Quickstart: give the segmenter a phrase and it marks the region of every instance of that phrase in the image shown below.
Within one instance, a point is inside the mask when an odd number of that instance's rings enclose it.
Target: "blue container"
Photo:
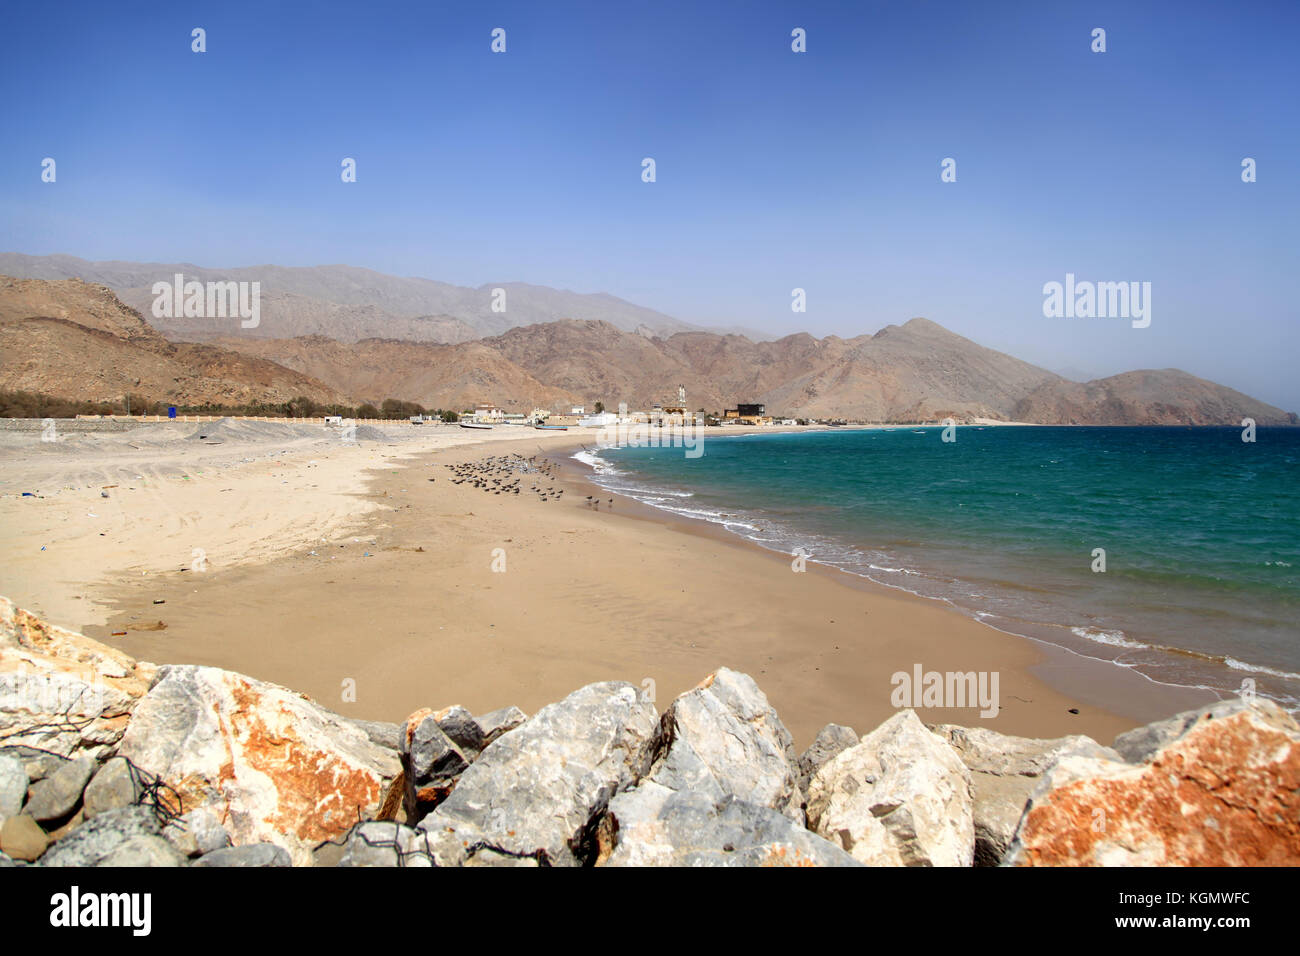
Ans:
[[[169,419],[175,419],[177,416],[177,411],[176,406],[168,406],[168,415]]]

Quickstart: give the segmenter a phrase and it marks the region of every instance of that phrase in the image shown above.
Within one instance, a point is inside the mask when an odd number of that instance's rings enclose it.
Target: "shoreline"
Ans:
[[[1141,679],[1122,682],[1142,694],[1162,694],[1164,689],[1198,695],[1197,702],[1211,703],[1240,693],[1235,681],[1243,675],[1278,681],[1280,686],[1263,688],[1257,692],[1296,714],[1296,674],[1243,656],[1240,649],[1227,652],[1187,648],[1170,641],[1170,632],[1130,630],[1130,623],[1123,620],[1102,625],[1078,623],[1083,619],[1062,614],[1062,605],[1038,609],[1038,616],[1029,616],[996,604],[972,602],[895,582],[848,562],[808,557],[807,562],[847,575],[850,584],[864,581],[886,590],[942,605],[999,633],[1029,642],[1064,660],[1079,660]],[[760,534],[751,538],[749,522],[764,522],[764,516],[736,503],[735,495],[711,498],[711,504],[685,506],[677,498],[684,490],[699,491],[699,486],[661,474],[658,480],[598,455],[577,455],[576,473],[607,493],[639,503],[684,530],[703,531],[746,543],[788,562],[792,555]],[[951,575],[957,581],[978,578],[980,564],[952,563],[929,565],[928,572],[904,571],[908,574]],[[1127,695],[1106,695],[1112,706],[1125,711]],[[861,538],[838,542],[838,546],[850,548],[861,544]],[[790,541],[793,525],[785,524],[784,539]],[[1073,685],[1060,685],[1063,691],[1080,691]],[[1144,709],[1128,707],[1126,712],[1140,714]],[[837,542],[832,536],[828,550],[834,551]],[[610,475],[602,473],[605,465],[611,465]],[[1134,651],[1147,656],[1136,659]]]
[[[1063,695],[1076,696],[1117,716],[1132,717],[1138,724],[1156,719],[1172,705],[1180,711],[1221,700],[1221,696],[1205,688],[1161,682],[1109,660],[1092,657],[1047,639],[1008,630],[972,615],[942,599],[895,587],[836,566],[808,559],[808,571],[826,576],[843,586],[874,595],[888,595],[944,610],[1002,637],[1021,642],[1038,649],[1043,659],[1031,671]],[[606,489],[593,479],[591,467],[569,455],[563,465],[572,480],[627,502],[619,514],[657,522],[675,531],[745,548],[787,566],[791,556],[762,545],[703,518],[694,518],[644,504],[619,492]],[[1140,698],[1148,701],[1138,707],[1134,702]]]
[[[684,691],[721,665],[753,673],[804,744],[827,722],[849,722],[861,733],[891,715],[889,675],[921,665],[927,670],[999,673],[1002,712],[986,721],[972,708],[918,708],[928,722],[974,724],[1027,737],[1087,733],[1103,742],[1137,724],[1195,706],[1177,693],[1158,703],[1145,693],[1143,713],[1132,713],[1132,687],[964,617],[950,608],[818,565],[797,576],[779,555],[719,530],[712,535],[622,498],[611,513],[577,505],[593,486],[570,469],[581,435],[535,435],[433,450],[405,449],[366,472],[366,490],[350,497],[371,503],[363,535],[344,535],[260,565],[239,565],[197,576],[171,572],[145,580],[124,576],[104,592],[115,608],[108,625],[87,633],[144,660],[217,665],[294,688],[349,716],[397,721],[418,707],[459,702],[479,712],[513,704],[530,711],[581,682],[618,678],[651,687],[663,701]],[[490,496],[448,484],[450,464],[539,449],[548,459],[569,463],[555,480],[569,500]],[[503,576],[489,570],[494,547],[504,548],[509,568]],[[112,635],[162,615],[169,628]],[[387,688],[383,700],[366,695],[375,685]],[[1057,689],[1064,683],[1080,687],[1079,696]],[[354,700],[339,692],[351,681]]]

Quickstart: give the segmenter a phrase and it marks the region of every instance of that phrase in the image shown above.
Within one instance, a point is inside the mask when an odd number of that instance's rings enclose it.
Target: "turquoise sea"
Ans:
[[[940,428],[854,429],[785,434],[730,427],[705,430],[701,457],[688,458],[681,448],[625,447],[582,453],[604,487],[674,513],[713,522],[771,549],[791,554],[801,547],[810,559],[929,597],[941,599],[995,627],[1134,669],[1153,680],[1237,693],[1244,679],[1293,710],[1300,701],[1300,428],[1260,428],[1253,443],[1243,441],[1241,428],[979,427],[957,427],[954,442],[943,442]],[[1095,548],[1105,551],[1105,571],[1096,571]]]

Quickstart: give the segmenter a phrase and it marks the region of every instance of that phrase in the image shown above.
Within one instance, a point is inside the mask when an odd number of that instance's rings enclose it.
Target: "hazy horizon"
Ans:
[[[209,266],[344,264],[473,287],[504,280],[614,296],[695,325],[853,337],[922,315],[965,337],[1048,369],[1098,377],[1141,368],[1177,367],[1289,410],[1300,410],[1300,381],[1289,368],[1300,345],[1300,313],[1289,287],[1296,262],[1299,67],[1292,51],[1300,10],[1283,4],[1030,7],[944,3],[868,12],[846,4],[719,3],[708,5],[658,4],[653,17],[589,3],[440,10],[401,6],[363,11],[328,2],[305,12],[236,2],[215,11],[15,10],[1,45],[9,121],[0,167],[0,245],[27,254]],[[1082,280],[1151,282],[1152,322],[1044,318],[1042,286],[1070,273]],[[357,182],[340,182],[342,158],[357,159]],[[957,182],[940,182],[941,159],[956,159]],[[42,158],[57,159],[57,182],[41,182]],[[807,53],[792,53],[790,31],[807,30]],[[1242,158],[1257,161],[1258,182],[1241,182]],[[207,52],[191,52],[191,29],[206,29]],[[794,287],[806,289],[807,313],[790,311]],[[490,52],[495,27],[507,29],[506,53]],[[1093,29],[1106,29],[1106,53],[1091,52]],[[656,159],[656,182],[642,182],[642,158]]]

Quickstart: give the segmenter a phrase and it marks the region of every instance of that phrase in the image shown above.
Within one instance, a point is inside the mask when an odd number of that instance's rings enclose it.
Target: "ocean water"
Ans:
[[[978,427],[958,427],[955,442],[943,443],[940,428],[852,429],[792,434],[714,428],[705,432],[702,456],[688,459],[681,448],[628,447],[580,452],[603,487],[668,511],[718,524],[770,549],[790,554],[801,548],[813,560],[945,602],[995,627],[1136,670],[1154,681],[1239,693],[1244,679],[1294,711],[1300,700],[1300,428],[1260,428],[1255,443],[1242,442],[1240,428]],[[1105,572],[1093,571],[1098,548],[1105,551]]]

